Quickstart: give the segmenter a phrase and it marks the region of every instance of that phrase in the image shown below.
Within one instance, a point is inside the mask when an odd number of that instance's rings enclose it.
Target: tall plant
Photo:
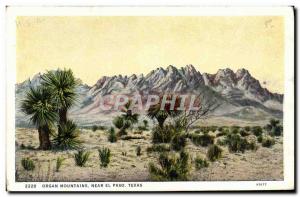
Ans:
[[[58,70],[54,72],[53,71],[49,71],[43,75],[42,76],[42,80],[41,84],[48,89],[52,96],[56,104],[57,110],[58,108],[59,121],[59,125],[62,125],[67,123],[67,112],[70,107],[75,103],[77,95],[75,90],[80,81],[76,79],[75,78],[71,69],[65,69],[63,70]],[[59,134],[61,130],[59,127],[58,132]]]
[[[21,110],[26,114],[30,116],[30,119],[33,124],[37,127],[39,136],[39,140],[40,144],[39,148],[43,150],[47,150],[51,148],[50,135],[50,127],[54,122],[57,118],[57,115],[55,109],[54,103],[52,99],[52,92],[47,89],[43,87],[40,86],[36,88],[30,87],[30,88],[28,92],[26,92],[25,99],[22,101],[21,106]]]

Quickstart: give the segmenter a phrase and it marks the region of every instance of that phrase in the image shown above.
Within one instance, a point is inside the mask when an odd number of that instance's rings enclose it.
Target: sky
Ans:
[[[71,68],[76,76],[89,85],[94,85],[101,76],[109,76],[119,74],[146,74],[158,67],[166,67],[170,65],[181,67],[191,64],[202,73],[216,73],[218,69],[231,68],[234,72],[241,67],[249,70],[252,76],[259,80],[263,86],[274,92],[284,93],[284,21],[282,16],[235,16],[231,17],[217,16],[105,16],[52,17],[20,16],[16,21],[17,27],[16,59],[17,65],[17,83],[21,82],[33,76],[37,73],[60,68]]]

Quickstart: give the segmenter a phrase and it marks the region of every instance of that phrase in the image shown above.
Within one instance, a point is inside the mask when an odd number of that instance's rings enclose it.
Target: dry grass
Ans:
[[[142,132],[143,139],[118,140],[116,143],[110,143],[107,139],[108,132],[99,130],[94,132],[90,130],[83,130],[80,137],[84,142],[84,146],[91,154],[89,159],[86,164],[86,167],[79,167],[75,165],[74,156],[75,151],[65,151],[59,152],[35,150],[21,149],[17,148],[16,157],[17,181],[149,181],[148,163],[157,161],[158,153],[147,153],[146,149],[152,145],[150,132]],[[235,154],[229,153],[227,147],[223,147],[223,157],[219,160],[210,164],[208,168],[197,170],[192,165],[189,180],[196,180],[214,181],[223,180],[283,180],[283,162],[282,137],[276,139],[276,144],[271,148],[265,148],[259,145],[259,149],[255,152],[247,151],[243,154]],[[22,144],[26,146],[38,147],[38,140],[37,131],[33,129],[16,128],[16,143],[18,147]],[[111,160],[107,168],[100,168],[100,162],[98,156],[98,149],[102,147],[108,147],[111,151]],[[205,158],[207,147],[198,147],[188,140],[186,150],[189,153],[193,160],[197,155]],[[28,157],[35,161],[36,167],[34,171],[30,172],[25,171],[21,165],[21,158]],[[65,158],[64,164],[61,168],[59,172],[55,172],[56,160],[59,155]],[[136,147],[141,146],[141,156],[136,157]],[[128,134],[134,136],[133,131]],[[126,156],[121,152],[127,152]]]

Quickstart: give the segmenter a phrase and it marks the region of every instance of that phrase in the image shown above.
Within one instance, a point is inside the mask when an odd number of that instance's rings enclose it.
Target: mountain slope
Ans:
[[[103,76],[91,87],[82,84],[77,89],[79,96],[77,105],[70,110],[70,115],[75,117],[79,116],[87,118],[91,115],[95,115],[100,121],[101,115],[105,113],[99,108],[100,102],[99,97],[107,95],[115,95],[120,94],[131,95],[138,94],[144,96],[150,94],[157,94],[168,93],[204,95],[208,99],[215,100],[221,105],[215,113],[216,116],[226,116],[242,118],[245,116],[248,120],[252,113],[253,117],[250,119],[261,118],[263,113],[266,118],[274,116],[278,118],[282,118],[282,111],[283,95],[271,92],[261,86],[260,82],[253,77],[246,69],[239,69],[235,73],[230,69],[220,69],[217,73],[213,74],[204,73],[202,74],[191,65],[179,68],[170,65],[165,69],[160,67],[150,72],[146,75],[141,74],[139,75],[134,74],[130,76],[114,75],[116,76]],[[40,84],[40,73],[34,76],[31,80],[27,80],[22,83],[16,85],[16,104],[17,122],[22,122],[24,115],[18,111],[20,101],[28,89],[30,85],[35,86]]]

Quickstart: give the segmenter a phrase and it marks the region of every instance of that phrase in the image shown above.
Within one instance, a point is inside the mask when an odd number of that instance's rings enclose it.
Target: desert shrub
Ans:
[[[56,172],[59,172],[60,169],[63,164],[64,160],[66,159],[62,157],[57,157],[56,162]]]
[[[98,126],[97,125],[93,125],[92,127],[92,131],[94,131],[98,130]]]
[[[21,160],[21,164],[23,168],[27,171],[33,171],[35,169],[35,165],[32,159],[28,158],[24,158]]]
[[[225,129],[222,127],[218,127],[217,131],[218,130],[220,132],[221,132]]]
[[[138,146],[136,148],[136,154],[137,156],[141,156],[141,148],[142,147]]]
[[[164,153],[160,154],[158,161],[158,166],[152,163],[149,164],[149,171],[151,180],[156,181],[186,181],[189,170],[189,163],[188,165],[189,156],[187,153],[182,151],[179,157],[174,155],[169,156],[167,153]]]
[[[115,131],[115,130],[112,126],[109,131],[108,140],[109,142],[113,143],[117,141],[117,137]]]
[[[275,119],[270,119],[269,125],[268,123],[265,127],[265,128],[269,133],[272,136],[281,136],[283,129],[282,125],[280,125],[280,121]]]
[[[210,126],[208,130],[214,132],[216,131],[218,127],[216,126]]]
[[[251,130],[250,126],[245,126],[244,129],[246,132],[250,132]]]
[[[271,137],[267,136],[269,137],[263,138],[262,142],[262,146],[264,147],[268,147],[268,148],[273,146],[275,144],[275,140]]]
[[[229,134],[231,135],[227,135],[226,140],[226,142],[228,146],[229,151],[232,152],[240,152],[244,153],[247,148],[248,144],[247,140],[241,137],[240,135],[236,134]]]
[[[157,126],[153,128],[152,137],[152,142],[155,143],[167,143],[171,142],[172,139],[175,133],[175,131],[172,125],[166,125],[162,127],[158,126]]]
[[[250,132],[243,129],[240,130],[240,135],[243,137],[245,137],[250,135]]]
[[[83,150],[79,150],[78,152],[74,154],[74,156],[75,162],[77,166],[84,167],[86,163],[87,162],[90,155],[90,152],[86,152]]]
[[[208,167],[209,166],[209,162],[205,159],[202,158],[198,156],[195,158],[195,167],[197,170]]]
[[[122,156],[127,156],[127,152],[123,151],[122,154]]]
[[[231,129],[231,133],[236,134],[238,134],[240,129],[240,127],[238,126],[232,126]]]
[[[60,133],[54,137],[53,142],[55,149],[65,150],[72,149],[77,149],[81,148],[81,146],[82,142],[79,139],[79,131],[77,128],[76,124],[72,121],[70,121],[68,120],[65,124],[59,125],[60,131]]]
[[[215,161],[219,159],[220,158],[221,158],[223,150],[217,145],[213,144],[214,145],[210,145],[207,152],[207,156],[206,154],[207,158],[211,161]]]
[[[224,140],[218,139],[216,143],[217,145],[224,146],[226,145],[226,141]]]
[[[202,132],[199,130],[194,131],[195,134],[200,134]]]
[[[253,134],[253,135],[258,136],[262,135],[263,131],[261,126],[253,126],[251,129],[251,130]]]
[[[257,141],[260,143],[262,143],[263,139],[263,137],[264,136],[260,135],[257,137]]]
[[[199,135],[195,134],[191,134],[190,136],[189,134],[189,137],[194,144],[200,146],[198,145],[203,146],[207,146],[214,143],[214,139],[215,137],[211,135],[207,134]]]
[[[222,129],[222,131],[221,131],[215,135],[217,136],[215,137],[225,136],[223,135],[228,135],[229,134],[229,130],[227,129]]]
[[[171,142],[171,146],[173,150],[178,151],[182,150],[186,145],[186,139],[184,135],[182,134],[176,134],[173,138]]]
[[[271,130],[271,134],[275,136],[281,136],[283,131],[283,127],[280,125],[275,127]]]
[[[161,152],[159,153],[170,151],[170,146],[169,146],[166,144],[153,144],[152,146],[147,148],[147,152]]]
[[[98,149],[99,157],[101,163],[100,166],[103,167],[107,167],[110,161],[111,153],[110,154],[110,149],[106,148],[101,148],[103,149]]]
[[[258,146],[255,141],[251,141],[253,142],[248,142],[247,147],[247,149],[254,151],[256,151],[258,148]]]

